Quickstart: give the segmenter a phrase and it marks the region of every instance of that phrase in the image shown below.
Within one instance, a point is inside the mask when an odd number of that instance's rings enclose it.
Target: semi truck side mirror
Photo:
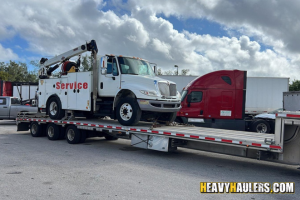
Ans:
[[[157,66],[155,64],[153,67],[155,75],[157,75]]]
[[[190,93],[187,97],[187,102],[190,103],[191,103],[192,97]]]

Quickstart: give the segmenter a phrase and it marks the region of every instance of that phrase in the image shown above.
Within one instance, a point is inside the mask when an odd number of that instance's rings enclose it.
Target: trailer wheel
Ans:
[[[107,140],[118,140],[118,138],[110,135],[106,135],[105,138]]]
[[[44,134],[43,133],[42,125],[40,125],[36,122],[32,122],[30,125],[30,132],[33,138],[34,137],[40,137]]]
[[[80,142],[81,138],[81,134],[80,130],[78,130],[76,126],[72,125],[70,125],[66,130],[66,138],[68,143],[71,144],[78,144]]]
[[[117,118],[120,124],[127,126],[136,125],[139,121],[141,117],[141,113],[142,113],[139,106],[137,102],[134,98],[126,97],[127,98],[122,98],[119,102],[117,106],[116,112]]]
[[[47,136],[49,140],[58,140],[60,137],[60,130],[58,126],[55,124],[52,123],[48,124],[48,125],[46,129]]]
[[[270,133],[270,128],[271,130],[269,123],[267,121],[260,119],[261,120],[257,120],[252,123],[251,127],[251,131],[261,133]]]
[[[65,113],[64,114],[64,110],[62,110],[62,108],[60,100],[56,97],[52,97],[48,102],[47,109],[47,113],[48,113],[50,118],[53,119],[61,119],[63,118]]]

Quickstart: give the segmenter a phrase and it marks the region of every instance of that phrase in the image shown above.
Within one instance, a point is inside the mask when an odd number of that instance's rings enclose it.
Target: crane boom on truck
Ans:
[[[176,90],[176,83],[157,77],[150,64],[147,60],[135,57],[108,54],[97,59],[98,50],[95,40],[92,41],[57,56],[49,60],[42,58],[40,62],[41,66],[39,73],[38,107],[47,113],[51,119],[61,119],[65,116],[67,111],[71,111],[72,115],[76,116],[84,114],[87,118],[94,117],[103,117],[108,116],[119,121],[123,125],[134,125],[140,121],[159,121],[163,123],[173,122],[180,107],[181,94]],[[69,59],[87,51],[91,51],[93,62],[93,70],[86,72],[77,72],[66,65]],[[62,73],[57,77],[52,77],[52,72],[59,67],[58,63],[62,63]],[[73,63],[74,67],[78,67],[78,63]]]

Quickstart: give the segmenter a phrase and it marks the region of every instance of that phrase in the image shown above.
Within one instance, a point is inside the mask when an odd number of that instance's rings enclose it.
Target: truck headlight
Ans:
[[[152,96],[158,96],[156,91],[150,90],[151,91],[145,90],[140,90],[141,93],[145,95]]]

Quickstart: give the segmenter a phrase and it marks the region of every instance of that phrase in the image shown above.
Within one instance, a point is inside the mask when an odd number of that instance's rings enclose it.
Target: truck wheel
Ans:
[[[49,140],[58,140],[60,137],[60,130],[58,126],[55,124],[52,123],[48,124],[48,125],[46,129],[47,136]]]
[[[136,100],[133,98],[125,97],[127,98],[122,98],[119,102],[117,106],[116,112],[117,118],[120,124],[127,126],[129,126],[136,125],[139,121],[141,117],[141,111],[139,106]]]
[[[52,97],[48,102],[47,108],[47,112],[48,112],[50,118],[53,119],[61,119],[63,118],[65,113],[64,112],[61,107],[62,107],[61,104],[60,100],[56,97]]]
[[[106,135],[105,138],[107,140],[118,140],[118,138],[110,135]]]
[[[81,134],[80,130],[78,130],[76,126],[72,125],[70,125],[66,130],[66,138],[68,143],[71,144],[78,144],[80,142],[81,138]]]
[[[42,125],[40,125],[36,122],[32,122],[30,125],[30,132],[33,137],[39,137],[43,135]]]
[[[159,122],[163,124],[171,123],[176,119],[177,113],[178,112],[174,112],[170,113],[162,113],[160,117],[158,119]]]
[[[252,123],[251,127],[251,131],[261,133],[270,133],[270,128],[271,130],[269,123],[267,121],[260,119],[261,120],[257,120]]]

